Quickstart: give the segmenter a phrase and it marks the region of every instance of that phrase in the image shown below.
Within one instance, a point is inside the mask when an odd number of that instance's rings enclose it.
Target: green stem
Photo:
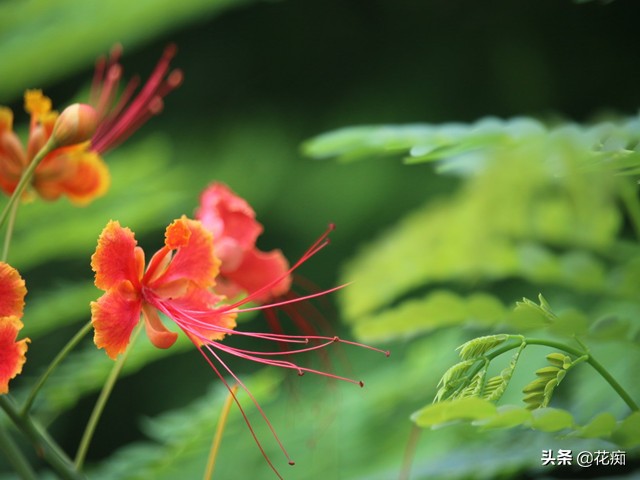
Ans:
[[[6,262],[13,233],[17,212],[20,202],[15,201],[11,208],[9,214],[9,221],[5,235],[4,243],[2,253],[1,261]]]
[[[117,359],[104,385],[95,405],[82,437],[75,459],[75,465],[77,470],[81,469],[85,459],[90,444],[99,420],[110,395],[115,385],[117,379],[132,348],[135,341],[141,330],[143,324],[139,323],[131,336],[130,344],[123,354]]]
[[[499,348],[484,357],[490,361],[502,354],[521,346],[523,341],[527,345],[538,345],[545,346],[557,349],[578,357],[586,356],[586,362],[592,366],[616,392],[629,407],[634,411],[640,410],[640,408],[624,388],[615,379],[603,365],[594,358],[588,350],[580,350],[567,345],[563,343],[551,340],[535,338],[529,338],[511,335],[512,339],[518,339],[518,343],[510,343]],[[478,366],[469,375],[471,379],[480,367]]]
[[[237,391],[239,387],[237,384],[231,388],[222,408],[218,423],[212,444],[209,456],[205,470],[203,480],[211,480],[212,478],[218,453],[222,440],[222,438],[229,414],[232,405]]]
[[[18,475],[25,480],[38,480],[35,473],[22,453],[15,444],[13,440],[3,426],[0,425],[0,449],[4,452],[7,459],[11,464]]]
[[[62,479],[67,480],[81,480],[85,477],[76,471],[72,462],[45,430],[29,416],[24,417],[20,415],[17,408],[7,395],[0,395],[0,406],[15,424],[25,435],[31,442],[36,450],[51,466]]]
[[[50,137],[48,142],[44,146],[35,156],[22,175],[13,193],[4,209],[0,215],[0,227],[2,227],[9,213],[12,209],[14,204],[18,202],[25,189],[30,182],[37,167],[47,154],[56,148],[56,143],[52,137]]]
[[[87,322],[65,346],[58,354],[55,358],[49,365],[30,392],[22,408],[21,413],[22,416],[27,415],[39,391],[50,375],[68,354],[86,335],[92,328],[91,322]]]
[[[588,363],[598,372],[625,402],[629,406],[631,410],[636,411],[640,410],[640,408],[626,391],[615,379],[603,365],[599,362],[587,351],[582,351],[568,346],[562,343],[550,340],[542,339],[529,338],[525,340],[527,344],[534,345],[541,345],[559,349],[576,356],[581,356],[585,355],[588,357],[586,361]]]

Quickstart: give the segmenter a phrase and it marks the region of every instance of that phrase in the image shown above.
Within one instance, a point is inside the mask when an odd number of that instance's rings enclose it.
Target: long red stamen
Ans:
[[[265,285],[253,292],[243,299],[226,307],[230,310],[251,301],[265,292],[270,290],[274,286],[286,278],[302,264],[329,244],[328,236],[335,228],[335,224],[331,223],[325,231],[307,250],[296,263],[281,275]]]
[[[198,350],[223,383],[230,393],[235,403],[238,407],[244,420],[260,451],[270,467],[280,480],[284,480],[269,458],[253,429],[249,420],[243,408],[236,395],[226,380],[213,363],[202,350],[199,346]],[[237,383],[249,396],[258,409],[261,415],[272,431],[275,437],[290,465],[295,465],[291,459],[277,436],[270,423],[257,401],[251,394],[247,388],[219,358],[217,359],[221,364],[235,379]]]
[[[131,98],[138,81],[130,82],[114,110],[104,116],[104,122],[94,136],[92,140],[92,148],[99,153],[103,152],[120,144],[145,123],[149,118],[162,110],[162,98],[181,84],[183,77],[181,70],[169,71],[170,63],[177,50],[176,45],[168,45],[151,75],[137,96],[125,107]],[[103,112],[110,109],[113,98],[115,74],[121,71],[120,65],[114,62],[119,56],[112,56],[111,63],[107,69],[107,78],[100,94],[98,111]]]

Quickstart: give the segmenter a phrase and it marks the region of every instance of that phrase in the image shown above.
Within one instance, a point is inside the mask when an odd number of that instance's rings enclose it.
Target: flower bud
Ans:
[[[94,108],[86,104],[81,104],[77,103],[66,108],[58,117],[54,125],[51,138],[58,147],[72,145],[90,140],[96,130],[98,122],[98,117]]]

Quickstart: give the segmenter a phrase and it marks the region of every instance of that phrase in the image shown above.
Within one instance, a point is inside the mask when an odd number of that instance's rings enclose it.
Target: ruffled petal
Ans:
[[[125,280],[129,281],[135,288],[139,288],[144,266],[144,254],[141,248],[137,246],[137,242],[132,231],[128,228],[124,228],[116,221],[110,221],[101,233],[96,250],[91,259],[91,265],[95,275],[95,285],[102,290],[107,290]]]
[[[110,177],[108,169],[101,157],[96,153],[75,146],[68,148],[59,148],[46,157],[36,172],[33,185],[41,197],[47,200],[55,200],[64,194],[73,202],[80,205],[84,205],[98,197],[104,195],[110,186]]]
[[[200,200],[200,206],[195,212],[196,219],[200,220],[207,229],[213,233],[216,244],[216,255],[221,260],[223,270],[227,263],[233,263],[239,249],[245,251],[252,248],[263,229],[262,225],[255,220],[255,212],[245,200],[237,195],[226,185],[219,183],[212,183],[202,194]],[[233,241],[223,241],[228,238]]]
[[[17,336],[23,325],[17,316],[0,317],[0,394],[5,394],[9,391],[8,382],[20,373],[26,360],[25,356],[28,346],[29,339],[23,339],[17,342],[16,341]]]
[[[176,249],[176,253],[160,275],[155,272],[148,272],[146,280],[152,288],[162,288],[162,285],[182,279],[187,280],[202,288],[206,288],[215,284],[215,278],[218,273],[219,261],[214,255],[212,235],[197,221],[188,219],[184,216],[167,227],[166,232],[165,248]]]
[[[95,331],[94,342],[98,348],[104,348],[108,356],[113,359],[125,351],[128,345],[132,331],[140,319],[142,300],[133,286],[130,282],[124,281],[115,288],[108,291],[95,302],[91,302],[92,322]]]
[[[291,275],[286,273],[290,265],[280,250],[275,250],[268,252],[262,252],[256,248],[245,254],[241,264],[234,272],[223,272],[224,281],[219,282],[220,288],[216,285],[216,292],[223,294],[237,293],[239,289],[246,292],[254,302],[262,303],[288,292],[291,286]]]
[[[4,262],[0,262],[0,317],[11,316],[21,317],[24,306],[24,298],[27,292],[24,281],[21,277],[17,270]]]

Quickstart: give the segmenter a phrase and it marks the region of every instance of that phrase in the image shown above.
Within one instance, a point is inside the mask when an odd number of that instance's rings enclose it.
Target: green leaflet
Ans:
[[[468,323],[476,325],[491,326],[504,321],[509,314],[506,308],[497,298],[485,293],[476,293],[466,296],[461,295],[445,290],[435,290],[421,298],[413,298],[401,303],[395,307],[361,318],[355,326],[355,334],[365,342],[377,342],[387,339],[409,337],[443,327]]]
[[[636,411],[630,415],[616,426],[611,435],[611,439],[625,448],[633,448],[640,445],[640,412]]]
[[[516,118],[505,120],[489,117],[470,124],[457,123],[437,125],[426,124],[365,126],[349,127],[320,135],[304,143],[303,150],[306,155],[319,159],[335,157],[342,161],[359,160],[378,155],[404,155],[406,163],[416,163],[448,158],[471,152],[506,148],[518,142],[538,142],[545,138],[562,137],[570,139],[592,153],[583,162],[584,167],[597,167],[604,164],[609,168],[628,174],[637,174],[640,164],[640,157],[634,149],[640,139],[640,121],[636,117],[584,127],[574,124],[564,124],[554,127],[548,127],[535,119],[527,118]]]
[[[458,420],[475,420],[489,417],[495,414],[496,408],[494,404],[488,401],[474,397],[463,398],[436,403],[428,406],[414,413],[411,418],[419,427],[432,427]]]

